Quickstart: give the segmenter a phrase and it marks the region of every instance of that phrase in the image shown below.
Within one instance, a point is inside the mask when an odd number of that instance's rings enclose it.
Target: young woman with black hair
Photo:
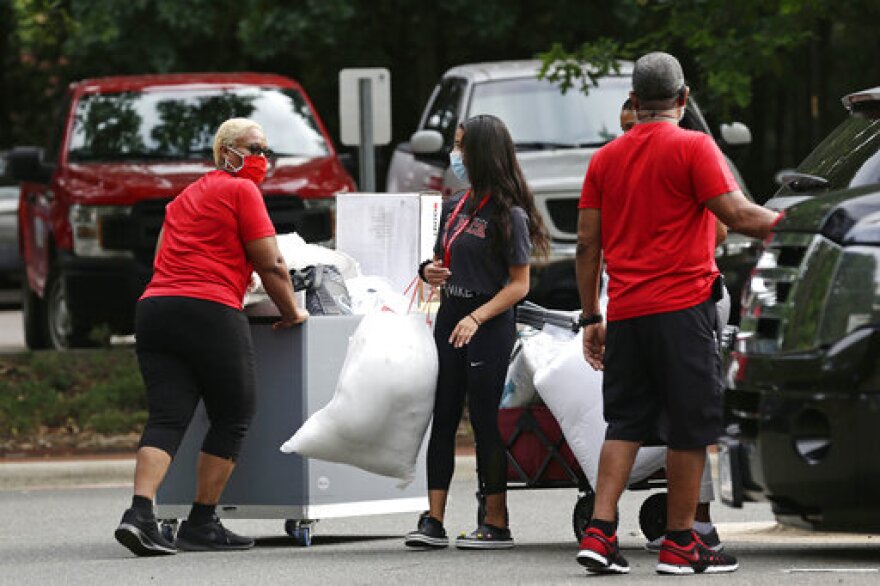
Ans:
[[[545,228],[517,161],[514,144],[504,123],[493,115],[478,115],[457,128],[455,147],[450,155],[453,171],[468,178],[472,188],[445,201],[433,260],[423,262],[418,273],[429,284],[441,287],[441,301],[434,332],[440,360],[432,427],[427,456],[427,472],[430,509],[420,517],[417,529],[406,536],[406,546],[443,548],[449,544],[443,524],[449,486],[453,474],[456,433],[466,399],[474,432],[480,493],[486,497],[485,521],[471,533],[457,537],[456,546],[462,549],[500,549],[513,547],[513,540],[507,524],[506,493],[507,458],[498,427],[498,410],[509,360],[516,335],[513,307],[529,290],[529,261],[532,248],[545,255],[549,243]]]

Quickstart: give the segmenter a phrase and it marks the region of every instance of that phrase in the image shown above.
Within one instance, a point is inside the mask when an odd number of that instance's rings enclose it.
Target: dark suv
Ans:
[[[728,436],[721,440],[721,491],[724,502],[739,507],[743,501],[770,500],[778,521],[823,530],[880,531],[880,499],[876,498],[880,477],[880,220],[880,87],[843,97],[850,116],[803,161],[768,205],[787,208],[785,217],[769,240],[743,295],[742,325],[727,365],[725,406]]]

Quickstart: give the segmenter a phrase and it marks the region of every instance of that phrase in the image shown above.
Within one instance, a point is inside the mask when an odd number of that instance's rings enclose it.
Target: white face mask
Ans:
[[[468,175],[467,170],[463,163],[462,155],[459,150],[453,149],[449,154],[450,166],[455,176],[459,179],[466,182],[468,181]]]
[[[225,169],[233,173],[237,173],[243,168],[244,162],[244,155],[232,147],[227,145],[227,150],[231,151],[238,155],[241,160],[240,164],[236,167],[231,164],[227,156],[224,156],[224,169]]]

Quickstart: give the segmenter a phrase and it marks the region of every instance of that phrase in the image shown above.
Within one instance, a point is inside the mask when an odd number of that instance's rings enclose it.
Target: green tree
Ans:
[[[747,178],[763,199],[773,190],[769,179],[778,168],[795,165],[845,115],[837,100],[842,94],[874,85],[880,74],[880,62],[875,58],[880,48],[876,23],[880,21],[880,4],[873,0],[620,0],[626,19],[612,29],[620,35],[594,37],[570,52],[557,43],[541,54],[546,76],[560,84],[562,91],[572,87],[588,92],[593,76],[605,73],[618,59],[633,59],[650,50],[664,50],[679,56],[689,80],[711,120],[743,118],[752,126],[756,143],[743,157]]]

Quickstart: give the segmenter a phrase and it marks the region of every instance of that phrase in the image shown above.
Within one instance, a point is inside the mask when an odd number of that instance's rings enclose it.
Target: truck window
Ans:
[[[464,79],[458,78],[446,78],[441,81],[439,90],[429,109],[423,129],[437,130],[443,136],[445,150],[451,150],[454,139],[455,129],[459,121],[461,101],[466,83]]]
[[[607,77],[602,79],[597,87],[592,87],[587,95],[574,89],[562,94],[557,85],[548,81],[534,78],[495,81],[475,84],[467,116],[482,114],[493,114],[502,119],[507,126],[515,143],[521,149],[551,147],[583,147],[603,145],[622,133],[619,124],[619,114],[622,104],[629,94],[630,77]]]
[[[280,156],[321,157],[329,155],[329,147],[305,99],[298,91],[256,87],[216,89],[166,88],[160,87],[142,91],[83,95],[77,103],[69,148],[70,162],[137,160],[210,160],[213,156],[213,136],[218,126],[228,118],[241,117],[253,119],[264,128],[270,147]]]
[[[64,99],[57,104],[56,108],[53,112],[53,117],[54,123],[52,124],[45,152],[45,159],[47,163],[53,164],[58,161],[61,149],[63,139],[67,129],[67,118],[71,102],[71,95],[66,93]]]

